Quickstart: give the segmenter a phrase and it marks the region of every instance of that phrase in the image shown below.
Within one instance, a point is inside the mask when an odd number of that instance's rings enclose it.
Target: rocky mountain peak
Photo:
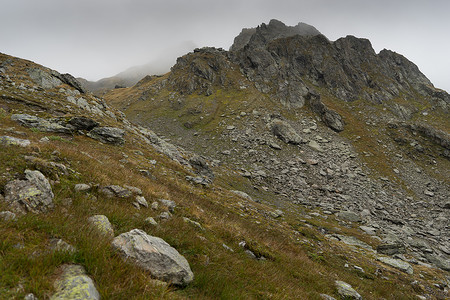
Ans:
[[[252,47],[264,45],[273,40],[279,38],[284,37],[288,37],[296,35],[305,36],[313,36],[321,34],[316,28],[312,26],[305,23],[300,22],[295,26],[287,26],[282,22],[273,18],[268,24],[263,23],[257,27],[248,29],[247,28],[243,29],[241,33],[236,37],[233,44],[230,49],[230,51],[236,51],[244,48],[247,44],[251,43]]]

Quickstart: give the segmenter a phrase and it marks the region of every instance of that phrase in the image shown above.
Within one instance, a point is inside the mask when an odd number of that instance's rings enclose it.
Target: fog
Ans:
[[[213,46],[228,49],[243,27],[254,27],[273,18],[290,25],[304,22],[314,26],[331,40],[348,35],[368,38],[377,52],[385,48],[398,52],[417,64],[421,71],[438,87],[450,91],[450,41],[448,37],[450,1],[444,0],[425,1],[411,0],[406,1],[335,0],[245,0],[214,1],[210,0],[80,0],[76,1],[46,0],[0,0],[0,52],[31,60],[62,72],[92,80],[111,76],[135,66],[151,63],[156,73],[166,72],[178,57],[196,47]]]

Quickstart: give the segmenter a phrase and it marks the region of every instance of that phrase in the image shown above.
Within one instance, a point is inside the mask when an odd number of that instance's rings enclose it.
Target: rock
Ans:
[[[108,185],[110,186],[106,186],[102,187],[99,191],[101,191],[99,192],[109,197],[116,197],[123,198],[127,198],[132,196],[132,192],[129,190],[119,186],[115,185]]]
[[[344,131],[344,122],[341,116],[337,112],[333,110],[328,108],[321,100],[319,94],[313,93],[308,93],[307,97],[309,105],[314,112],[320,116],[322,120],[328,127],[337,132]]]
[[[308,146],[315,150],[319,152],[323,152],[324,151],[323,149],[316,141],[312,140],[308,143]]]
[[[192,167],[194,169],[195,173],[199,175],[210,179],[211,181],[214,177],[214,174],[212,170],[209,166],[204,158],[200,156],[196,155],[189,159],[189,163]]]
[[[38,298],[32,293],[27,294],[24,298],[24,300],[38,300]]]
[[[54,76],[53,77],[53,72],[48,72],[43,70],[39,68],[29,68],[31,69],[27,69],[27,71],[30,77],[33,81],[34,83],[40,86],[45,89],[51,89],[61,85],[63,82],[58,78]],[[54,72],[55,75],[58,72]]]
[[[5,222],[12,221],[16,220],[16,214],[12,212],[8,211],[1,211],[0,214],[0,220],[5,221]]]
[[[49,182],[41,172],[37,171],[25,170],[25,180],[15,180],[6,184],[4,194],[5,192],[5,200],[12,208],[14,210],[21,213],[31,212],[36,213],[44,213],[53,208],[54,206],[53,201],[54,195]]]
[[[125,185],[123,187],[128,190],[137,195],[142,195],[142,190],[139,188],[133,186]]]
[[[252,197],[250,196],[246,193],[241,191],[235,190],[231,190],[229,191],[237,195],[238,195],[238,196],[248,200],[253,201]]]
[[[304,142],[302,138],[297,134],[290,124],[286,122],[279,119],[276,119],[269,123],[268,126],[274,135],[284,142],[296,145],[300,144]]]
[[[284,212],[278,209],[277,210],[270,212],[270,215],[274,218],[279,218],[283,216],[284,214]]]
[[[50,249],[54,251],[58,251],[69,252],[71,253],[76,252],[76,248],[72,246],[66,242],[61,239],[54,238],[50,240]]]
[[[372,250],[373,252],[373,248],[371,246],[364,242],[356,238],[357,237],[343,235],[337,234],[335,234],[331,236],[334,237],[346,244],[353,246],[357,246],[368,250]]]
[[[64,300],[69,299],[92,300],[100,300],[100,295],[96,288],[94,283],[92,279],[87,275],[83,267],[78,265],[68,265],[63,267],[63,272],[61,276],[55,281],[55,285],[56,293],[50,297],[50,300]]]
[[[148,208],[148,202],[146,200],[143,196],[136,196],[136,201],[138,204],[138,205]]]
[[[335,285],[338,291],[337,290],[338,294],[343,298],[341,299],[353,299],[362,300],[362,296],[353,289],[351,285],[342,281],[335,281]]]
[[[146,224],[154,226],[157,226],[158,224],[154,219],[153,217],[149,217],[144,220]]]
[[[437,267],[441,269],[446,271],[450,271],[450,260],[440,256],[431,254],[432,253],[425,253],[425,257],[429,262],[433,264]]]
[[[168,212],[163,212],[159,215],[159,219],[165,221],[163,220],[168,220],[171,216],[172,215]]]
[[[184,222],[188,223],[192,225],[193,225],[199,229],[203,231],[205,231],[204,227],[201,224],[186,217],[183,217]]]
[[[443,207],[445,209],[450,209],[450,202],[446,202]]]
[[[412,266],[408,263],[401,260],[388,257],[378,257],[377,260],[382,262],[383,263],[402,271],[406,273],[411,275],[413,274],[413,270]]]
[[[274,149],[277,150],[282,150],[281,146],[278,145],[278,144],[271,142],[269,146]]]
[[[85,117],[81,117],[75,117],[71,118],[68,122],[68,124],[72,125],[76,130],[84,130],[89,131],[93,129],[98,126],[99,126],[99,123],[92,119]]]
[[[13,145],[22,147],[26,147],[30,145],[30,141],[26,139],[21,139],[13,137],[7,136],[0,136],[0,145],[4,145],[6,146]]]
[[[376,235],[376,228],[365,226],[359,226],[359,228],[367,234],[370,235]]]
[[[230,125],[226,127],[227,130],[231,130],[230,131],[235,129],[236,127],[232,125]]]
[[[193,281],[194,276],[186,259],[175,249],[160,238],[151,236],[147,234],[143,231],[138,229],[134,229],[129,232],[124,233],[118,236],[113,240],[112,245],[125,259],[130,261],[142,268],[150,272],[156,278],[170,283],[175,285],[179,285],[183,286],[188,284]]]
[[[424,193],[426,195],[430,197],[434,197],[435,194],[433,194],[435,193],[429,190],[425,190]]]
[[[381,244],[377,246],[377,252],[380,253],[391,256],[395,254],[405,253],[407,251],[406,250],[403,244],[398,242],[393,243]]]
[[[185,176],[186,180],[195,184],[197,184],[205,186],[209,185],[210,181],[203,177],[197,176],[198,177],[189,176]]]
[[[100,141],[100,142],[115,145],[122,145],[125,143],[124,134],[125,136],[125,131],[121,129],[112,127],[96,127],[87,134],[87,136]]]
[[[162,205],[166,206],[171,213],[173,213],[176,206],[176,203],[174,201],[170,200],[162,199],[158,199],[158,200]]]
[[[154,201],[151,206],[151,207],[153,210],[157,210],[159,206],[159,203],[155,201]]]
[[[83,87],[79,81],[70,74],[66,73],[67,74],[59,74],[53,75],[62,81],[63,82],[79,91],[81,93],[86,93],[86,91]],[[55,73],[57,73],[56,71]]]
[[[223,243],[222,245],[224,249],[225,249],[231,252],[234,252],[234,250],[230,247]]]
[[[74,190],[77,192],[80,192],[87,191],[91,189],[91,186],[88,184],[77,184],[74,186]]]
[[[26,114],[14,114],[11,116],[11,120],[19,122],[22,125],[26,127],[35,128],[43,132],[51,132],[60,133],[71,134],[72,130],[69,128],[60,124],[56,121],[51,120],[47,120],[39,117],[33,116]]]
[[[338,217],[346,221],[355,222],[360,222],[362,221],[360,215],[352,211],[342,211],[338,213]]]
[[[102,215],[95,215],[88,218],[89,223],[93,226],[98,233],[107,237],[114,237],[114,231],[111,224],[106,216]]]

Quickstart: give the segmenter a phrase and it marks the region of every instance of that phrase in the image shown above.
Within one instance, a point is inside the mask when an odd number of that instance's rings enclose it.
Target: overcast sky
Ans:
[[[243,27],[254,27],[273,18],[277,19],[288,25],[295,25],[300,21],[314,26],[332,41],[349,34],[370,39],[376,52],[386,48],[402,54],[419,66],[420,70],[439,88],[450,90],[450,0],[220,0],[5,0],[0,0],[0,52],[31,60],[64,73],[93,80],[114,75],[132,66],[154,62],[155,66],[173,64],[175,59],[196,47],[213,46],[228,49]]]

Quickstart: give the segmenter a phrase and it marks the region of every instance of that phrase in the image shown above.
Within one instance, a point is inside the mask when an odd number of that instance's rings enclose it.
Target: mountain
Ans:
[[[282,299],[407,299],[412,298],[445,299],[449,296],[449,161],[448,93],[434,88],[413,63],[393,52],[373,54],[367,40],[348,37],[333,43],[321,35],[288,35],[290,26],[284,34],[280,22],[271,21],[272,26],[259,25],[245,47],[231,51],[213,48],[200,48],[179,58],[168,74],[144,77],[133,87],[109,90],[102,98],[86,91],[70,74],[62,74],[29,61],[0,53],[0,295],[7,299],[68,299],[74,296],[92,299],[217,299]],[[274,26],[282,32],[274,35],[264,31]]]
[[[320,208],[332,214],[350,210],[367,226],[378,231],[377,238],[390,247],[397,244],[417,261],[429,263],[448,269],[449,254],[448,217],[450,126],[448,115],[449,96],[446,92],[435,88],[413,62],[388,49],[376,54],[368,40],[349,36],[331,42],[321,34],[307,36],[291,35],[292,29],[275,21],[270,21],[278,27],[263,24],[252,30],[245,30],[248,42],[244,47],[232,46],[230,51],[212,48],[201,48],[179,58],[169,74],[159,77],[146,77],[132,88],[108,92],[105,96],[107,102],[124,112],[131,121],[150,128],[169,138],[179,146],[202,155],[222,166],[239,171],[242,177],[229,184],[253,195],[257,193],[267,201],[282,207],[293,203],[302,207]],[[428,246],[419,250],[418,240]],[[242,34],[236,40],[238,45],[242,43]],[[403,255],[402,250],[390,254]]]

